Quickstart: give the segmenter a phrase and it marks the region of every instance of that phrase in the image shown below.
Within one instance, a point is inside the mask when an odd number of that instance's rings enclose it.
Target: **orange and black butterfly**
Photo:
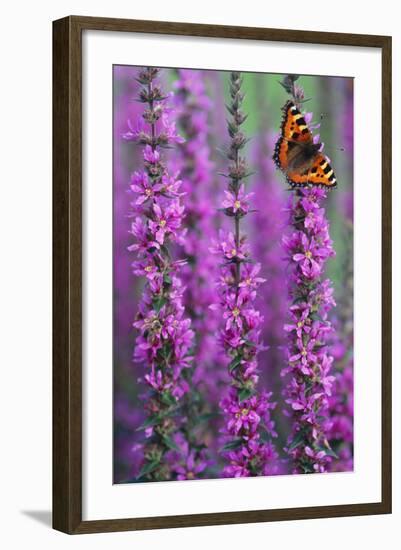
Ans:
[[[276,143],[273,158],[276,165],[286,176],[288,182],[292,187],[317,186],[327,189],[336,187],[337,183],[336,177],[327,157],[320,152],[321,147],[321,143],[314,143],[312,134],[302,114],[293,101],[288,100],[282,109],[283,113],[283,117],[281,127],[281,135]]]

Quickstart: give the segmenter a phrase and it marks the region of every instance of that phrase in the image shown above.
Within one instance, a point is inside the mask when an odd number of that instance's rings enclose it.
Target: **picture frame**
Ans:
[[[391,49],[391,37],[294,30],[242,27],[70,16],[53,22],[53,528],[65,533],[74,534],[262,522],[380,514],[391,513]],[[83,519],[83,416],[85,408],[83,386],[83,332],[85,328],[83,321],[83,228],[85,224],[83,202],[83,145],[82,126],[84,115],[83,108],[83,57],[82,36],[87,31],[95,31],[163,36],[246,41],[371,49],[381,52],[381,95],[382,99],[381,122],[382,133],[381,146],[381,346],[381,450],[381,498],[373,502],[215,512],[183,515],[90,519]]]

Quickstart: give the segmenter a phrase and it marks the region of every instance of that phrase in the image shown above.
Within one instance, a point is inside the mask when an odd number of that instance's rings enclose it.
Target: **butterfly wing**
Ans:
[[[302,173],[294,171],[287,172],[287,180],[290,185],[294,187],[311,185],[314,186],[318,186],[324,188],[334,188],[338,184],[333,170],[327,157],[321,153],[319,153],[314,160],[312,167],[308,170]]]
[[[287,140],[299,142],[308,142],[312,141],[312,135],[307,125],[304,117],[293,101],[288,100],[282,109],[283,113],[283,117],[281,127],[282,136]]]
[[[288,183],[293,187],[313,185],[319,186],[325,188],[333,188],[337,186],[335,174],[327,158],[321,153],[317,153],[310,168],[302,171],[298,170],[289,170],[289,158],[294,151],[296,147],[300,148],[305,144],[313,142],[313,136],[307,125],[304,117],[293,101],[288,100],[282,109],[283,115],[281,126],[281,134],[275,146],[273,159],[277,167],[286,174]]]
[[[281,124],[281,135],[276,144],[273,159],[277,167],[284,171],[286,171],[288,167],[288,153],[291,143],[296,142],[304,143],[312,141],[312,135],[301,112],[298,109],[293,101],[288,100],[282,109],[283,113],[283,116]]]
[[[281,136],[276,143],[274,151],[273,159],[275,163],[278,168],[284,171],[288,168],[288,142]]]

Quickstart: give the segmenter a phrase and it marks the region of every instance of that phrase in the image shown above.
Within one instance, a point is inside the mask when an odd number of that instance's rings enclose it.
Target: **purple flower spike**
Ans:
[[[264,319],[255,307],[258,287],[266,281],[259,276],[260,264],[250,264],[250,251],[245,238],[240,231],[240,220],[251,212],[249,200],[253,194],[246,194],[242,181],[246,175],[246,160],[240,154],[247,140],[240,128],[246,117],[241,108],[243,97],[241,90],[242,79],[240,73],[231,73],[230,82],[230,91],[232,102],[227,108],[232,116],[228,124],[228,131],[231,139],[228,154],[229,164],[227,178],[229,185],[222,203],[222,211],[234,221],[234,231],[220,232],[219,239],[214,241],[210,251],[220,258],[220,276],[217,283],[219,299],[212,309],[222,313],[223,325],[220,338],[228,360],[228,370],[231,380],[231,386],[227,396],[222,399],[220,406],[224,414],[225,424],[223,430],[224,443],[221,453],[226,462],[222,474],[227,477],[243,477],[263,475],[271,475],[277,473],[277,454],[271,439],[277,436],[270,414],[275,405],[270,401],[271,393],[260,393],[257,388],[258,376],[257,354],[263,347],[260,341],[260,327]]]
[[[289,231],[283,238],[283,246],[288,264],[287,271],[288,275],[287,282],[290,305],[287,324],[283,325],[288,337],[287,354],[287,365],[282,371],[282,375],[287,377],[287,385],[284,391],[285,401],[289,408],[285,413],[292,421],[292,427],[285,451],[292,460],[294,473],[311,473],[328,471],[332,462],[336,455],[329,443],[331,422],[329,416],[330,399],[335,378],[331,374],[333,359],[329,352],[329,345],[332,339],[333,328],[327,314],[335,304],[331,281],[322,279],[327,260],[336,255],[329,234],[329,225],[322,204],[326,197],[326,191],[312,187],[295,190],[289,198],[288,212],[289,216]],[[287,77],[282,83],[291,95],[299,106],[304,96],[302,88],[295,84],[294,78]],[[305,120],[311,121],[313,115],[304,113]]]
[[[181,401],[190,388],[183,372],[190,367],[191,358],[189,350],[192,346],[193,336],[190,320],[185,318],[183,302],[183,285],[179,275],[185,262],[172,260],[172,244],[180,242],[182,222],[186,212],[177,192],[181,183],[177,176],[169,174],[160,150],[172,143],[179,143],[183,140],[177,135],[174,123],[170,121],[165,97],[157,82],[159,69],[145,68],[139,71],[137,80],[142,86],[139,91],[139,99],[145,106],[142,117],[135,126],[129,122],[129,131],[124,135],[125,139],[144,145],[143,155],[144,170],[135,172],[131,177],[130,191],[134,198],[131,204],[135,217],[130,229],[135,241],[128,249],[137,254],[132,266],[134,275],[144,279],[145,284],[136,319],[133,324],[137,331],[134,360],[147,370],[141,379],[148,389],[143,398],[146,417],[141,427],[146,439],[142,447],[143,455],[137,480],[155,481],[172,479],[175,474],[167,458],[183,422],[179,414]]]
[[[286,449],[293,462],[294,473],[310,473],[327,471],[332,460],[335,455],[328,442],[328,415],[329,399],[334,378],[330,373],[333,358],[328,353],[329,338],[333,330],[331,324],[327,319],[327,314],[334,304],[330,280],[321,280],[327,259],[335,255],[328,232],[328,223],[320,203],[326,196],[320,192],[316,193],[315,189],[297,190],[290,198],[289,207],[291,232],[290,237],[284,237],[283,243],[288,259],[288,281],[289,297],[292,302],[289,311],[289,322],[283,326],[288,335],[288,366],[282,370],[290,378],[284,394],[291,411],[286,413],[292,416],[292,429]]]

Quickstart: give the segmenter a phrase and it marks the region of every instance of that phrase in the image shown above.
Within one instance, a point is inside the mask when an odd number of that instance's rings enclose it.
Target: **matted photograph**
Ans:
[[[258,73],[113,65],[113,433],[113,480],[114,484],[346,472],[353,472],[353,139],[354,79],[349,77]]]

